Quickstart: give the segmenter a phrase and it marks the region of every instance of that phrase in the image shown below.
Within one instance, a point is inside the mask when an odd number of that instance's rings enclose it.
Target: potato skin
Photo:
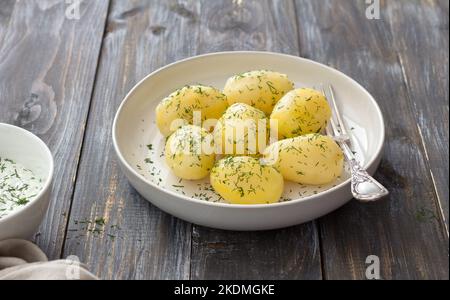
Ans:
[[[311,134],[290,139],[282,140],[269,146],[264,153],[264,158],[268,163],[273,162],[272,166],[279,170],[284,179],[306,185],[317,185],[331,183],[343,173],[344,156],[341,149],[332,138],[318,134]]]
[[[180,127],[172,128],[171,127],[173,121],[180,119],[185,121],[185,125],[193,123],[193,112],[197,111],[201,112],[201,121],[209,119],[216,119],[220,118],[228,107],[228,103],[225,95],[216,88],[202,85],[192,85],[190,86],[186,86],[174,92],[160,102],[156,109],[156,122],[159,129],[162,134],[167,137]]]
[[[288,92],[294,88],[294,84],[288,79],[287,75],[270,71],[253,71],[234,76],[228,79],[224,89],[224,93],[227,97],[229,105],[236,103],[245,103],[254,107],[262,111],[269,116],[271,113],[275,104]]]
[[[207,177],[215,162],[215,158],[213,140],[213,136],[204,129],[200,127],[191,125],[183,126],[170,136],[166,143],[165,152],[165,158],[167,164],[177,177],[188,180],[198,180]]]
[[[214,132],[214,138],[217,154],[234,155],[257,155],[264,149],[266,144],[267,144],[269,132],[269,120],[263,112],[253,107],[243,103],[235,103],[228,108],[224,115],[220,118],[215,127]],[[244,132],[245,136],[240,138],[238,136],[240,129]],[[262,143],[263,149],[260,149]],[[261,143],[257,142],[261,139]]]
[[[221,160],[216,163],[211,172],[210,181],[215,191],[228,202],[234,204],[266,204],[278,202],[283,192],[284,184],[283,178],[279,172],[270,166],[262,165],[258,159],[246,156],[232,157],[231,156]]]
[[[276,104],[270,117],[272,120],[276,120],[278,123],[278,134],[280,139],[296,137],[302,135],[313,133],[319,133],[326,127],[327,123],[331,116],[331,109],[325,97],[321,92],[307,88],[302,88],[291,91],[287,94]]]

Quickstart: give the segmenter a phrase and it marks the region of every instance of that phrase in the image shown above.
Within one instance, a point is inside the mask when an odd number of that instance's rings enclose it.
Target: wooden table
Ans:
[[[1,0],[0,5],[0,121],[17,125],[34,132],[49,145],[57,161],[51,208],[35,239],[51,259],[76,255],[103,279],[365,279],[367,255],[378,255],[383,279],[448,279],[449,143],[449,4],[447,0],[381,0],[380,19],[367,19],[365,0],[207,0],[200,1],[92,0],[82,2],[78,20],[76,7],[62,0]],[[362,204],[354,201],[333,213],[313,222],[282,230],[263,232],[226,232],[193,225],[165,214],[140,197],[130,186],[120,171],[112,148],[111,131],[113,117],[124,95],[143,77],[156,69],[174,61],[199,54],[225,50],[265,50],[302,56],[335,67],[356,79],[374,95],[383,110],[387,126],[387,141],[383,161],[376,177],[391,190],[390,198],[373,204]]]

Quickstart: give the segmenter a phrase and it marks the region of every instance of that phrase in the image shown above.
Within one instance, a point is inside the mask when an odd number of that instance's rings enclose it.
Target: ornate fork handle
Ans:
[[[378,200],[389,194],[389,191],[380,183],[371,176],[360,164],[355,157],[349,146],[346,141],[345,137],[341,137],[334,139],[339,143],[350,166],[351,172],[351,191],[354,198],[360,201],[365,202],[370,202]]]
[[[370,176],[364,168],[362,168],[358,161],[354,158],[348,160],[351,168],[351,190],[354,197],[359,200],[365,202],[375,201],[389,194],[388,190],[376,180],[371,176]]]

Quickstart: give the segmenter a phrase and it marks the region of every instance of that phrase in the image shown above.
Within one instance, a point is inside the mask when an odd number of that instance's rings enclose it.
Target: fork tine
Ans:
[[[327,125],[327,131],[328,129],[329,131],[328,127],[329,128],[331,129],[333,133],[332,135],[335,137],[339,136],[340,135],[339,128],[336,124],[333,117],[331,117]]]
[[[330,119],[327,123],[326,129],[327,135],[332,136],[330,137],[335,137],[339,135],[339,131],[337,126],[334,120],[334,115],[333,113]],[[328,99],[327,93],[326,92],[323,86],[323,84],[320,84],[320,89],[323,95]]]
[[[334,136],[332,127],[331,129],[330,123],[331,122],[327,121],[327,125],[325,129],[326,134],[331,137],[333,137]],[[326,94],[324,89],[323,84],[321,84],[317,87],[318,86],[313,86],[313,89],[320,91],[326,99]]]
[[[333,87],[329,84],[328,85],[328,89],[330,96],[330,98],[329,98],[334,109],[334,113],[336,117],[338,125],[337,123],[337,126],[339,127],[341,135],[348,135],[348,131],[347,130],[345,124],[342,119],[342,116],[337,105],[334,93]]]

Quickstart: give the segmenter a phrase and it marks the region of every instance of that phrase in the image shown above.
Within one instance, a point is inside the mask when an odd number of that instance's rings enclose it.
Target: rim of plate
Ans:
[[[254,208],[266,208],[286,206],[302,202],[310,201],[330,194],[342,188],[350,183],[351,178],[327,190],[320,193],[302,198],[293,199],[289,201],[269,204],[261,204],[247,205],[213,202],[193,198],[182,195],[170,190],[165,189],[151,182],[132,168],[130,164],[126,161],[121,152],[117,142],[116,131],[117,122],[122,110],[126,103],[138,88],[149,78],[164,70],[172,68],[179,64],[208,57],[215,56],[242,55],[263,55],[284,57],[290,59],[300,60],[304,62],[323,67],[329,71],[345,77],[352,83],[360,88],[368,97],[376,109],[377,115],[381,122],[382,126],[380,129],[381,141],[372,158],[363,167],[368,168],[372,166],[380,156],[384,146],[385,140],[385,124],[382,112],[378,104],[371,94],[360,84],[351,77],[340,71],[324,64],[308,59],[287,54],[264,51],[224,51],[204,54],[182,59],[159,68],[143,78],[130,90],[122,101],[116,113],[113,123],[112,131],[113,145],[117,156],[124,166],[136,177],[145,183],[165,193],[178,198],[200,204],[218,207],[251,209]]]
[[[35,196],[35,198],[25,205],[16,210],[0,219],[0,224],[3,222],[13,218],[17,215],[21,214],[25,210],[39,200],[47,191],[50,188],[54,173],[54,159],[52,154],[50,150],[46,144],[37,136],[29,131],[24,129],[20,127],[5,123],[0,123],[0,126],[3,127],[11,128],[12,130],[16,130],[22,133],[35,141],[42,146],[47,155],[49,159],[50,167],[48,174],[48,177],[40,192]]]

